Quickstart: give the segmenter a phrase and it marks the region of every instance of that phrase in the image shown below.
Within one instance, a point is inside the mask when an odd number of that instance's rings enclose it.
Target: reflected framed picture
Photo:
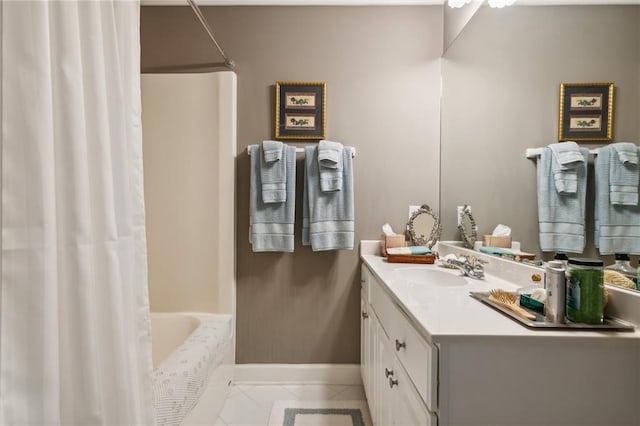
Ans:
[[[561,83],[560,88],[558,141],[577,141],[610,142],[613,138],[613,114],[614,82],[606,83]]]
[[[325,138],[326,116],[326,84],[322,82],[276,82],[275,89],[275,139],[295,139],[306,140],[313,139],[320,140]]]

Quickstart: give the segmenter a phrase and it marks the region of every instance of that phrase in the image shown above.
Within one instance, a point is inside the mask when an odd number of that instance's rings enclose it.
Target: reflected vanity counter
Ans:
[[[545,330],[529,329],[469,296],[469,291],[486,291],[497,288],[512,291],[531,284],[531,274],[541,273],[541,269],[513,262],[504,265],[488,256],[485,281],[462,277],[458,271],[430,265],[392,264],[380,256],[376,242],[363,242],[361,246],[362,272],[362,338],[362,376],[374,422],[380,424],[406,414],[408,424],[451,425],[571,425],[578,424],[605,425],[640,425],[640,412],[635,408],[640,390],[640,332],[616,332]],[[449,250],[457,253],[461,248],[442,244],[438,249],[441,254]]]

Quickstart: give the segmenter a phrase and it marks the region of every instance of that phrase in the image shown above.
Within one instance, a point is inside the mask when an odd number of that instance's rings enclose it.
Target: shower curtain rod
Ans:
[[[235,67],[235,62],[227,56],[219,44],[216,40],[210,27],[204,16],[198,6],[195,2],[195,0],[187,0],[193,12],[196,16],[202,25],[217,49],[218,51],[225,61],[224,64],[227,68],[232,69]]]

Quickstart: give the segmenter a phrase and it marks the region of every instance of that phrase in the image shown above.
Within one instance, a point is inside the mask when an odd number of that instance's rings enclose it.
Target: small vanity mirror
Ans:
[[[472,249],[477,239],[477,226],[474,219],[469,206],[465,204],[463,208],[460,212],[459,223],[458,228],[460,231],[462,240],[465,246]]]
[[[423,245],[431,248],[439,240],[442,228],[437,215],[428,205],[424,204],[412,214],[407,225],[410,238],[413,245]]]

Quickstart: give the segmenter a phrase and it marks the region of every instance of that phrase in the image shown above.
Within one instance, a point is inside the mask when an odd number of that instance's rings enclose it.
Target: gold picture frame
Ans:
[[[613,138],[613,118],[614,82],[604,83],[560,83],[558,141],[612,142]]]
[[[325,138],[326,122],[326,84],[322,82],[279,82],[275,83],[275,139],[320,140]]]

